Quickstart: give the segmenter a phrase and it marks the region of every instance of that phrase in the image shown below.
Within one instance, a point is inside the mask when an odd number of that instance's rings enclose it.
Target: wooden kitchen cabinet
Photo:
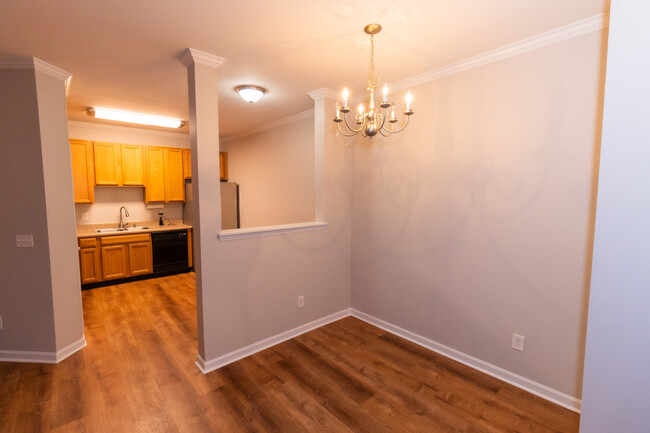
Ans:
[[[128,249],[126,245],[109,245],[101,247],[101,252],[102,272],[105,280],[121,278],[125,278],[129,276],[128,261]]]
[[[192,177],[191,160],[191,153],[190,149],[184,149],[182,150],[183,160],[183,170],[184,178],[187,179],[191,179]]]
[[[144,169],[144,151],[143,146],[126,144],[94,142],[95,184],[107,186],[144,186],[145,182]]]
[[[146,147],[146,173],[145,196],[146,202],[157,201],[165,202],[165,178],[164,161],[163,148],[157,147]]]
[[[227,152],[219,152],[220,180],[221,181],[227,182],[228,180],[228,156]]]
[[[74,203],[94,203],[94,187],[95,183],[94,166],[93,147],[91,141],[70,139],[71,149],[71,159],[73,176],[74,198]]]
[[[180,202],[185,201],[185,187],[183,167],[183,149],[176,148],[146,147],[146,183],[145,200],[148,202]]]
[[[128,245],[129,251],[129,258],[130,276],[148,274],[153,272],[152,255],[152,245],[151,241],[132,243]]]
[[[165,183],[165,191],[166,201],[170,202],[174,201],[179,202],[185,201],[185,186],[183,168],[183,150],[175,148],[164,148]]]
[[[101,250],[101,261],[104,280],[123,278],[152,273],[153,271],[151,241],[150,234],[105,236],[100,238]]]
[[[120,144],[121,157],[122,179],[122,186],[144,186],[145,182],[144,169],[144,151],[143,146],[124,144]]]
[[[102,265],[100,255],[99,243],[97,238],[83,238],[78,240],[79,248],[80,272],[81,280],[81,284],[84,284],[98,282],[103,280],[102,273]]]
[[[112,143],[106,143],[94,142],[95,185],[117,186],[121,185],[122,181],[121,174],[121,155],[119,145]]]

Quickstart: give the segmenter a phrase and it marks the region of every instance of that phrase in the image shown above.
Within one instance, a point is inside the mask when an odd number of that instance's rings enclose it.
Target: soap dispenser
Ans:
[[[164,213],[162,211],[158,213],[159,217],[159,224],[160,226],[164,225],[163,218]]]

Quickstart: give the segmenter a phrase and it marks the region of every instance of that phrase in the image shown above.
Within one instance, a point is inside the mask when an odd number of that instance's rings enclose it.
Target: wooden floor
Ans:
[[[194,273],[99,288],[82,292],[87,347],[57,365],[43,365],[0,362],[0,433],[48,432],[193,432],[444,432],[578,432],[578,415],[353,318],[347,318],[308,333],[205,375],[201,374],[194,364],[197,348]]]

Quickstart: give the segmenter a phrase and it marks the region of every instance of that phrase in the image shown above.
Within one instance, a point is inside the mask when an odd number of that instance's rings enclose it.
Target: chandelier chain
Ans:
[[[377,88],[379,84],[379,77],[375,71],[374,62],[374,34],[371,34],[371,49],[369,69],[368,80],[368,88],[369,90]]]

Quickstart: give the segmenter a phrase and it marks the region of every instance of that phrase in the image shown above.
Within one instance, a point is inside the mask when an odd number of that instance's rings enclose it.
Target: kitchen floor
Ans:
[[[56,365],[17,363],[0,363],[0,432],[237,432],[241,431],[280,432],[328,431],[333,432],[578,432],[578,415],[491,377],[443,357],[352,317],[348,317],[275,346],[205,375],[196,368],[197,342],[195,274],[187,273],[83,291],[85,329],[88,346]]]

